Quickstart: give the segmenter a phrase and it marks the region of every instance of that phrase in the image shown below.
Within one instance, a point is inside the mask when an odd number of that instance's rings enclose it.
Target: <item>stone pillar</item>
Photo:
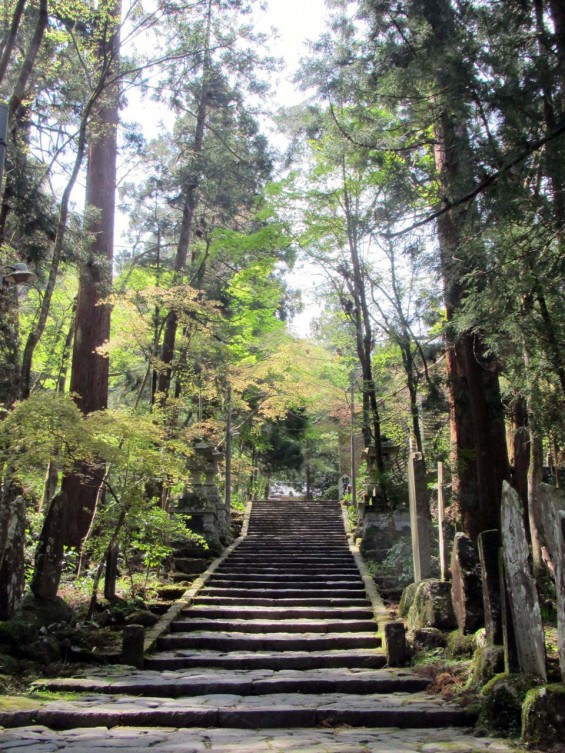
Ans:
[[[408,476],[409,498],[414,573],[414,581],[418,582],[431,577],[432,572],[431,557],[431,523],[427,495],[424,462],[421,453],[411,453],[408,463]]]
[[[143,625],[131,624],[124,627],[122,647],[122,654],[121,659],[124,664],[133,666],[138,668],[142,668],[144,663],[144,635],[145,633]]]
[[[406,629],[403,621],[392,621],[385,623],[384,628],[385,646],[387,658],[387,666],[392,667],[402,667],[406,665],[408,658],[408,651],[406,639]]]
[[[538,495],[544,540],[548,548],[554,570],[554,579],[556,591],[557,619],[557,635],[560,669],[562,681],[565,682],[565,493],[561,490],[545,484],[540,484]]]
[[[479,559],[471,539],[463,533],[457,533],[454,540],[451,565],[452,579],[452,602],[459,629],[466,634],[474,632],[482,625],[484,616]]]
[[[511,674],[519,672],[520,668],[518,660],[517,650],[510,603],[506,583],[503,550],[501,546],[498,553],[500,580],[501,608],[501,618],[502,634],[504,654],[504,673]]]
[[[501,578],[499,563],[500,535],[497,530],[490,530],[479,533],[478,542],[478,549],[481,571],[481,581],[486,635],[488,643],[492,645],[502,645],[501,598],[501,592],[500,588]]]
[[[509,598],[519,664],[522,672],[536,676],[546,682],[546,664],[544,635],[538,598],[529,563],[529,548],[525,532],[523,519],[524,513],[521,501],[518,494],[507,482],[503,482],[502,503],[502,535],[505,578]]]

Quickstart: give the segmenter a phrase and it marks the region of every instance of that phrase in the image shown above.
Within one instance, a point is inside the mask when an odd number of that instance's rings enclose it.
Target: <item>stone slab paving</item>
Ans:
[[[0,753],[105,753],[116,750],[120,753],[141,753],[146,750],[154,753],[281,753],[526,753],[507,741],[485,737],[475,737],[467,730],[401,730],[394,728],[368,729],[364,728],[310,729],[259,729],[255,730],[194,728],[188,729],[141,729],[129,727],[76,729],[58,733],[43,726],[30,726],[12,730],[0,730]]]

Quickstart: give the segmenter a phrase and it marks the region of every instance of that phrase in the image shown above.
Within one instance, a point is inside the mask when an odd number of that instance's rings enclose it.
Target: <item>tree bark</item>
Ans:
[[[35,562],[34,573],[31,584],[31,590],[38,598],[47,599],[56,597],[61,576],[64,551],[65,532],[67,517],[67,498],[65,493],[61,492],[52,499],[45,518],[35,556]]]
[[[108,358],[97,351],[109,340],[111,307],[102,303],[110,292],[112,271],[117,151],[117,132],[119,117],[119,86],[117,82],[117,73],[119,58],[119,29],[121,5],[118,0],[110,5],[109,16],[113,21],[113,26],[99,44],[98,57],[102,68],[103,94],[98,100],[91,120],[86,189],[86,206],[87,230],[92,236],[89,258],[82,266],[80,272],[70,387],[81,410],[86,414],[107,408],[109,363]],[[66,544],[80,549],[94,515],[102,471],[99,467],[92,468],[85,464],[63,478],[62,488],[69,498],[68,522]]]
[[[464,244],[465,230],[471,233],[474,217],[465,215],[461,210],[453,210],[437,218],[441,269],[448,326],[447,349],[448,385],[452,447],[453,495],[466,534],[474,541],[481,531],[499,527],[502,481],[509,480],[509,467],[504,424],[504,414],[495,364],[486,359],[480,335],[474,332],[456,333],[453,328],[455,318],[462,305],[465,290],[464,275],[477,263],[477,259],[468,259]],[[464,110],[456,115],[443,104],[436,122],[435,160],[441,195],[447,199],[464,185],[472,159]],[[446,44],[453,12],[446,2],[432,4],[430,0],[425,3],[425,14],[438,45]],[[443,72],[438,71],[438,86],[454,94],[452,80],[446,80]]]
[[[0,500],[0,620],[8,620],[14,617],[23,595],[25,583],[25,565],[24,560],[26,515],[25,510],[25,501],[21,495],[17,495],[17,491],[9,481],[4,484]]]

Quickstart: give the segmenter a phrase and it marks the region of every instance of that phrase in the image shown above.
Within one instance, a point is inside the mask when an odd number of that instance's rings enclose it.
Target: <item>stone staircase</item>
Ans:
[[[75,700],[44,703],[34,709],[0,713],[0,726],[39,725],[57,729],[127,726],[137,727],[254,729],[331,728],[346,725],[352,728],[450,728],[473,725],[474,715],[425,692],[426,681],[408,670],[387,669],[371,602],[346,537],[340,504],[326,501],[271,500],[254,503],[246,537],[221,561],[185,610],[172,622],[170,632],[157,640],[157,651],[146,658],[144,669],[114,668],[91,672],[87,677],[42,681],[41,688],[82,693]]]

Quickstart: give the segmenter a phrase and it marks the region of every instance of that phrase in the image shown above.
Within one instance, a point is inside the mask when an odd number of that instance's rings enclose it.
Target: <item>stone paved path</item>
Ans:
[[[346,537],[338,503],[277,501],[255,503],[247,536],[214,572],[186,610],[173,622],[171,632],[162,636],[144,671],[120,667],[93,671],[86,677],[42,682],[44,688],[81,693],[75,700],[43,703],[29,709],[0,713],[0,723],[7,727],[0,735],[0,751],[132,751],[147,748],[158,751],[247,751],[357,753],[373,751],[474,753],[511,750],[507,742],[471,736],[474,715],[424,691],[425,682],[409,670],[386,669],[386,658],[380,646],[373,608]]]

